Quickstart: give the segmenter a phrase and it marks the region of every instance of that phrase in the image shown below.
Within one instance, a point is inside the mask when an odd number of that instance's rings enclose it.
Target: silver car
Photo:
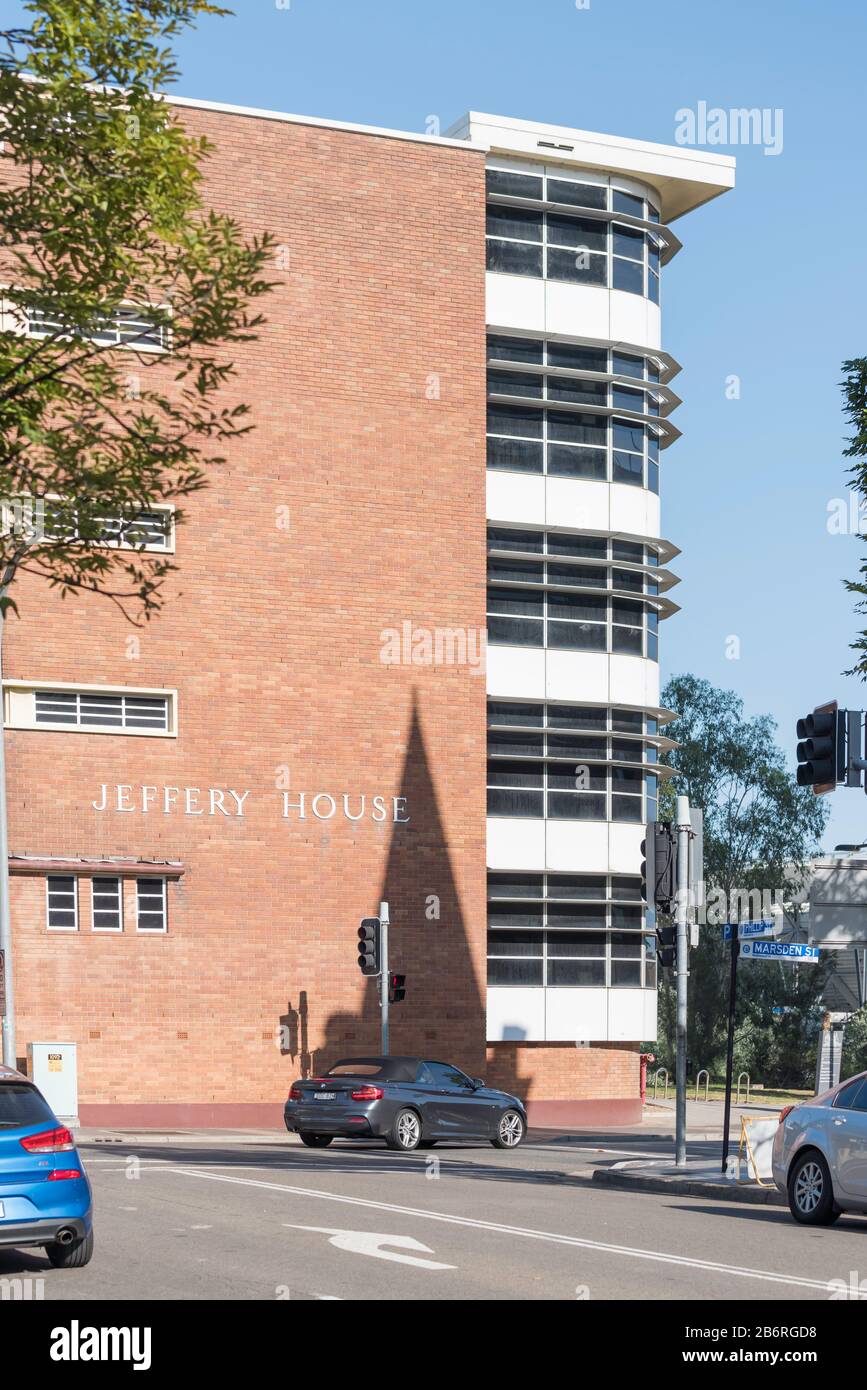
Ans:
[[[844,1211],[867,1212],[867,1072],[863,1072],[821,1095],[782,1111],[773,1148],[773,1176],[777,1187],[787,1195],[792,1216],[800,1223],[811,1225],[831,1225]]]

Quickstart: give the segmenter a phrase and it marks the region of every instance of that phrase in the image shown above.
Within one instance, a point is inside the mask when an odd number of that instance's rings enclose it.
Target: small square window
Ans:
[[[123,930],[123,907],[122,880],[118,877],[95,877],[92,881],[92,927],[94,931],[111,931],[118,932]]]

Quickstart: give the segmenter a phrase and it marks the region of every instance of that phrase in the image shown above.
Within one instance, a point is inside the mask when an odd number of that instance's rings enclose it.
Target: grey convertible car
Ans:
[[[284,1110],[286,1129],[297,1133],[306,1146],[324,1149],[337,1137],[356,1139],[383,1138],[389,1147],[406,1153],[442,1140],[485,1140],[499,1148],[513,1148],[522,1142],[528,1128],[524,1104],[515,1096],[486,1086],[484,1080],[469,1077],[458,1068],[442,1062],[414,1057],[367,1056],[339,1060],[321,1077],[293,1082]]]
[[[788,1196],[791,1213],[798,1223],[813,1225],[830,1225],[845,1211],[867,1213],[867,1072],[864,1072],[801,1104],[786,1107],[781,1113],[773,1150],[773,1175],[777,1187]]]

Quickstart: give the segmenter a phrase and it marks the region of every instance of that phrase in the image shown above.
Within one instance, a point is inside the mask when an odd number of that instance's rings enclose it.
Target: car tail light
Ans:
[[[780,1112],[778,1118],[778,1123],[782,1123],[790,1112],[796,1107],[792,1104],[783,1107]]]
[[[299,1086],[293,1085],[290,1090],[288,1099],[291,1101],[299,1101],[302,1097],[302,1092]]]
[[[81,1179],[82,1175],[81,1171],[77,1169],[57,1169],[48,1176],[48,1181],[55,1181]]]
[[[368,1101],[377,1100],[383,1098],[384,1092],[382,1088],[371,1085],[364,1085],[351,1092],[351,1099],[358,1101]]]
[[[29,1153],[43,1153],[60,1152],[73,1150],[75,1146],[72,1135],[67,1128],[57,1128],[20,1139],[21,1146]]]

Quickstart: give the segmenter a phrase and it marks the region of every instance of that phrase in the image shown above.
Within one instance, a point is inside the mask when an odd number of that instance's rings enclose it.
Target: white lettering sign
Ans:
[[[95,811],[147,815],[153,812],[164,815],[198,816],[243,818],[251,791],[220,787],[186,787],[101,783],[91,806]],[[365,793],[295,792],[283,791],[278,794],[281,817],[287,820],[304,820],[310,818],[322,821],[340,818],[353,822],[368,820],[379,823],[390,821],[396,825],[410,822],[406,796],[369,795]]]

